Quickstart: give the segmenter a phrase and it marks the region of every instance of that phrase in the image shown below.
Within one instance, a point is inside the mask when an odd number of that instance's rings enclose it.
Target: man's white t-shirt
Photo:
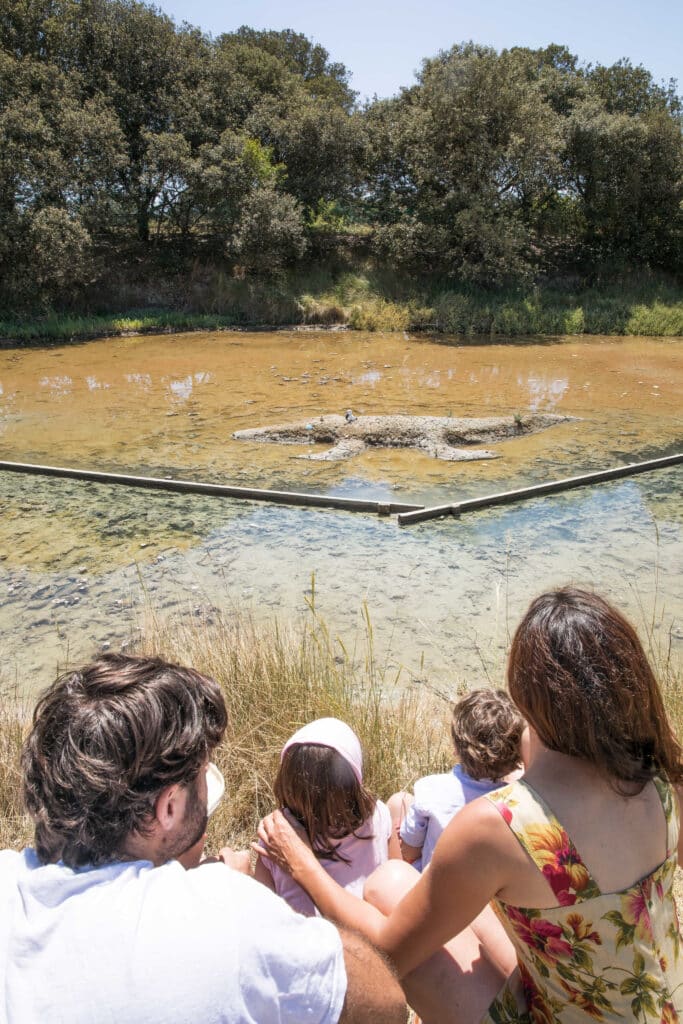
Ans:
[[[41,866],[33,850],[0,852],[0,1023],[5,1024],[256,1024],[337,1024],[345,999],[346,977],[341,939],[333,925],[321,919],[300,917],[264,886],[222,864],[209,864],[187,872],[175,860],[156,868],[146,861],[118,863],[95,869],[72,870],[61,864]]]
[[[413,865],[419,870],[424,870],[430,862],[436,842],[446,826],[457,812],[469,802],[503,785],[501,781],[472,779],[458,764],[450,772],[428,776],[417,780],[414,786],[414,800],[408,810],[400,828],[400,837],[406,844],[422,848],[422,855]]]

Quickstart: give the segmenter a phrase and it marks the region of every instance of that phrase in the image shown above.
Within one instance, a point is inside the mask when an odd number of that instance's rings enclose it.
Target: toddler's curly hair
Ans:
[[[475,780],[487,779],[499,780],[521,765],[521,738],[526,722],[505,690],[482,688],[475,690],[456,703],[453,709],[451,725],[451,733],[457,756],[465,772]]]

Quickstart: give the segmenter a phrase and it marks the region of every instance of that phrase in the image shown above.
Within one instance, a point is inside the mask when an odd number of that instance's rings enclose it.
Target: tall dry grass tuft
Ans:
[[[228,732],[215,758],[226,779],[226,796],[211,821],[208,846],[214,850],[225,844],[244,846],[255,836],[259,818],[274,808],[272,787],[283,742],[301,725],[317,717],[334,716],[345,720],[359,733],[365,754],[365,775],[369,788],[381,798],[410,783],[418,776],[448,765],[448,708],[443,702],[412,690],[396,691],[395,681],[375,659],[369,615],[360,654],[349,654],[330,634],[311,603],[311,615],[304,625],[284,627],[275,622],[259,627],[244,613],[224,614],[208,623],[189,615],[161,622],[151,613],[138,651],[196,667],[219,682],[225,695],[230,721]],[[0,849],[31,844],[32,827],[21,806],[19,756],[29,717],[12,701],[0,705]]]
[[[7,700],[6,696],[0,692],[0,849],[9,848],[19,849],[31,842],[33,833],[32,824],[23,807],[21,792],[20,752],[29,725],[29,716],[25,709],[15,700]]]
[[[336,716],[349,723],[359,735],[365,755],[364,772],[369,789],[384,799],[422,774],[444,768],[448,762],[448,706],[413,689],[398,689],[375,659],[369,617],[360,655],[351,655],[331,635],[312,607],[310,618],[301,627],[283,626],[274,621],[259,627],[246,615],[222,616],[208,624],[187,618],[156,624],[147,633],[144,651],[187,663],[218,680],[224,692],[230,719],[228,735],[214,757],[226,779],[226,797],[211,820],[208,846],[243,845],[253,839],[259,818],[274,808],[272,788],[283,743],[299,726],[317,717]]]

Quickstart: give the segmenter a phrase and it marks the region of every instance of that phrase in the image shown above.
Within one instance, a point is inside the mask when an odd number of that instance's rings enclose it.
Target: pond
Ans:
[[[405,336],[306,332],[193,334],[110,339],[69,346],[0,351],[0,458],[261,487],[440,504],[683,450],[681,342],[675,340],[600,338],[466,345]],[[0,620],[4,683],[30,693],[49,681],[58,666],[76,662],[101,646],[113,649],[129,636],[146,605],[156,612],[203,615],[213,607],[249,609],[254,615],[289,619],[305,613],[314,574],[317,610],[351,650],[361,634],[367,604],[379,653],[407,679],[420,677],[440,687],[499,678],[509,631],[533,593],[566,580],[594,587],[620,603],[652,641],[679,659],[683,644],[683,517],[680,504],[682,466],[561,495],[407,528],[369,515],[290,508],[0,473]],[[496,460],[447,464],[413,450],[372,449],[342,463],[312,462],[298,457],[306,448],[233,440],[234,430],[343,412],[349,407],[357,414],[472,416],[555,412],[577,418],[534,435],[517,437],[495,445]]]

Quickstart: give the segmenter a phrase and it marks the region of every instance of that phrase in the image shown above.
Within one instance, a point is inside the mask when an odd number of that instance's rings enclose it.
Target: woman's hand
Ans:
[[[258,829],[259,842],[252,844],[252,848],[260,855],[265,855],[281,868],[294,875],[301,869],[317,863],[304,829],[298,823],[294,826],[281,810],[276,810],[261,820]]]

